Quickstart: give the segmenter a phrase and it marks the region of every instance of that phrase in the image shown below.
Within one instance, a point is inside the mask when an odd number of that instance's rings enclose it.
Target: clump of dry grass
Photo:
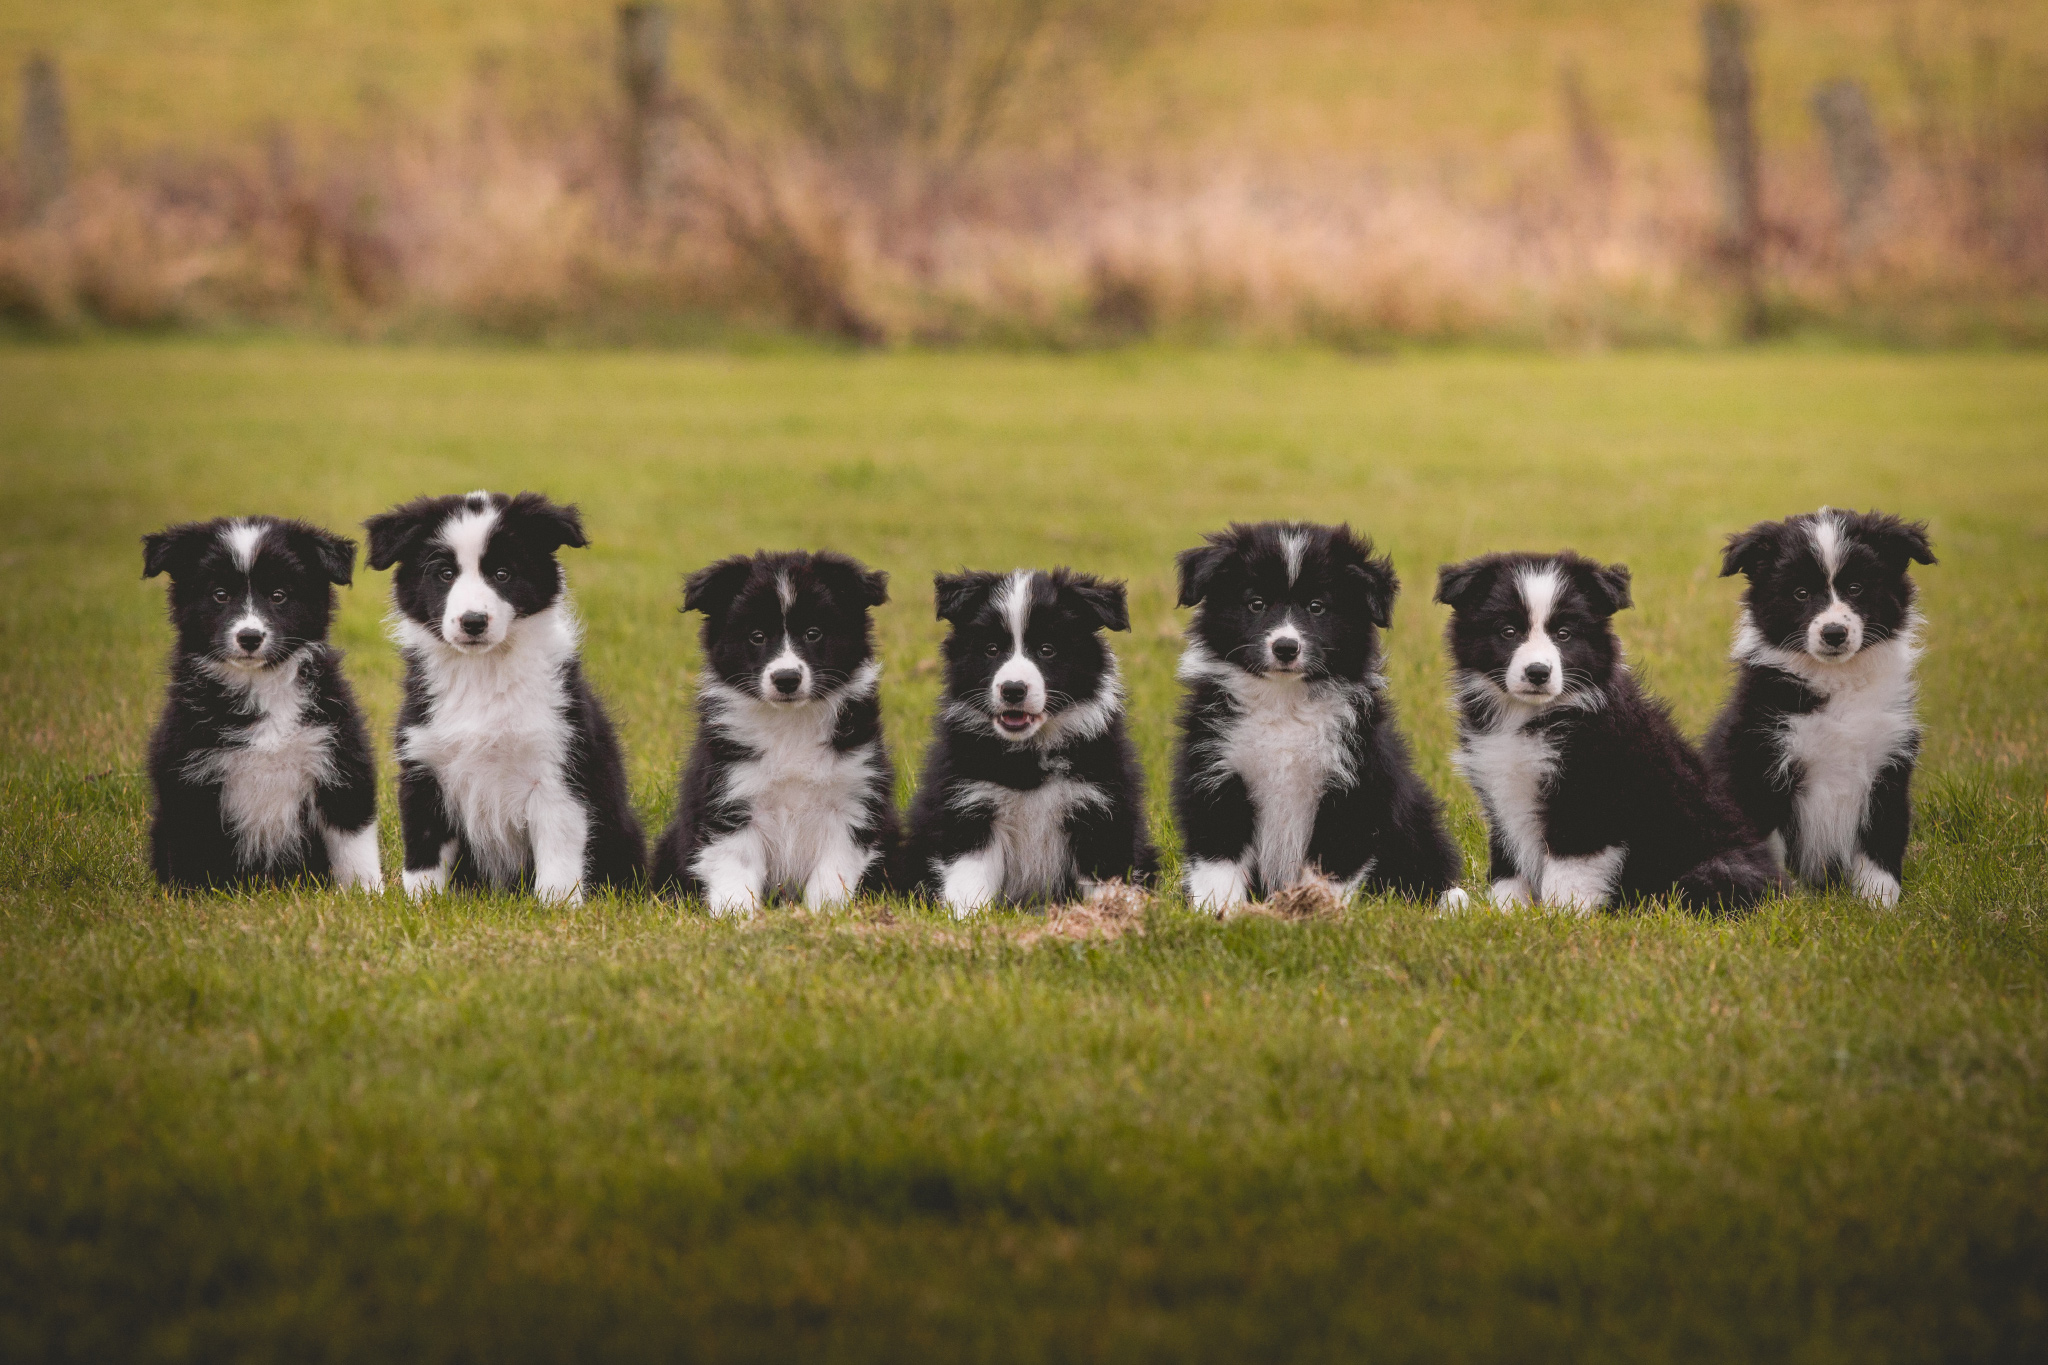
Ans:
[[[1333,918],[1341,913],[1347,903],[1341,887],[1329,878],[1318,875],[1305,878],[1262,901],[1247,902],[1217,917],[1226,919],[1247,918],[1263,918],[1287,921],[1301,921]]]
[[[1022,929],[1015,938],[1022,947],[1047,942],[1115,941],[1127,935],[1141,936],[1145,933],[1144,919],[1153,897],[1149,891],[1114,879],[1103,884],[1082,901],[1048,907],[1042,922]]]

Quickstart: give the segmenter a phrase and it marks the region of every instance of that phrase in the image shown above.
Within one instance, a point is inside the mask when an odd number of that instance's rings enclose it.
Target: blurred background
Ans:
[[[1724,342],[1789,334],[1920,346],[2048,342],[2048,4],[2038,0],[1744,0],[1739,5],[1579,0],[676,0],[620,7],[581,0],[0,0],[0,329],[21,333],[262,328],[374,337],[685,343],[814,335],[850,345],[1101,346],[1140,339],[1319,344],[1366,351],[1415,340],[1582,346]]]

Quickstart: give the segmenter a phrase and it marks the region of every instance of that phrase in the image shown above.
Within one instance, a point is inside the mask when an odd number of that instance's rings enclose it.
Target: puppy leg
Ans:
[[[409,899],[416,900],[446,890],[457,854],[458,843],[448,817],[441,789],[431,770],[418,763],[401,763],[399,797],[403,855],[402,885]]]
[[[1533,886],[1518,868],[1512,853],[1498,834],[1489,830],[1490,865],[1488,901],[1498,910],[1510,911],[1530,906],[1536,899]]]
[[[1540,891],[1546,904],[1582,915],[1589,915],[1604,907],[1613,893],[1627,851],[1619,846],[1612,846],[1593,854],[1571,857],[1550,856],[1543,869]]]
[[[992,843],[974,852],[963,855],[940,865],[941,899],[958,920],[986,907],[1001,895],[1004,877],[1004,861],[1000,846]]]
[[[1243,862],[1227,860],[1197,860],[1190,863],[1185,878],[1185,889],[1188,900],[1194,908],[1224,914],[1242,904],[1248,899],[1249,877]]]
[[[534,893],[540,900],[553,904],[581,905],[582,883],[589,829],[589,816],[581,801],[562,788],[548,783],[537,790],[528,802],[528,826],[534,861]]]
[[[850,831],[841,830],[835,833],[804,886],[804,905],[813,910],[841,906],[851,899],[861,884],[869,867],[879,855],[877,850],[857,842]]]
[[[1903,859],[1910,826],[1910,783],[1913,770],[1911,758],[1891,764],[1880,773],[1872,789],[1863,826],[1858,832],[1856,853],[1851,858],[1848,870],[1850,883],[1860,898],[1886,910],[1896,905],[1902,892]]]
[[[330,873],[338,889],[359,888],[373,894],[381,894],[384,888],[381,870],[378,827],[373,819],[354,831],[338,829],[322,819],[319,828],[328,854]]]
[[[715,918],[751,914],[762,901],[767,871],[766,850],[758,832],[751,824],[707,842],[692,860],[691,871],[703,885],[706,908]]]

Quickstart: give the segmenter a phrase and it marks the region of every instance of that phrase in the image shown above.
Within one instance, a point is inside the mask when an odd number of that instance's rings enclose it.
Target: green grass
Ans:
[[[1566,358],[1127,352],[1086,358],[560,355],[259,344],[0,349],[0,745],[0,1357],[101,1359],[1073,1358],[2016,1359],[2048,1349],[2048,961],[2042,923],[2048,856],[2048,359],[1799,354]],[[595,546],[568,559],[594,677],[622,722],[643,814],[664,819],[697,656],[679,575],[729,551],[828,541],[893,572],[898,599],[880,612],[891,742],[910,769],[936,689],[927,575],[944,566],[1066,563],[1130,577],[1135,634],[1118,638],[1156,798],[1174,695],[1170,556],[1230,516],[1348,517],[1390,547],[1408,584],[1391,637],[1393,687],[1424,767],[1477,853],[1474,802],[1449,771],[1434,565],[1485,548],[1569,545],[1633,565],[1640,607],[1620,622],[1634,660],[1696,731],[1718,698],[1735,588],[1713,574],[1725,531],[1828,501],[1928,517],[1942,563],[1925,571],[1927,749],[1904,905],[1882,917],[1841,896],[1797,894],[1734,924],[1657,911],[1579,922],[1364,902],[1332,922],[1215,924],[1162,901],[1138,939],[1022,948],[1009,915],[959,933],[904,905],[892,930],[848,916],[720,925],[634,899],[554,913],[510,897],[406,904],[309,892],[169,898],[146,876],[142,755],[167,641],[159,586],[140,581],[138,535],[175,518],[267,509],[347,525],[405,495],[477,486],[538,486],[582,504]],[[396,701],[380,574],[361,574],[337,627],[380,733]]]

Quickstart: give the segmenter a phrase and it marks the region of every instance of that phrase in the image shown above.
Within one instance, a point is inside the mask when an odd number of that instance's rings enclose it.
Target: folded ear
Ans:
[[[737,555],[717,562],[694,573],[685,580],[683,611],[698,611],[715,620],[724,615],[745,585],[752,571],[753,563],[749,556]]]
[[[509,526],[517,526],[520,537],[544,545],[549,552],[562,546],[582,548],[588,544],[576,506],[556,504],[543,494],[527,491],[514,496],[502,512],[502,520]]]
[[[291,527],[288,535],[297,542],[296,551],[318,565],[330,582],[339,585],[349,585],[352,581],[357,546],[355,541],[309,525],[299,524]]]
[[[1094,615],[1102,627],[1114,631],[1126,631],[1130,629],[1127,605],[1127,587],[1122,581],[1102,580],[1090,575],[1077,573],[1068,578],[1061,586],[1084,604]]]
[[[1609,615],[1632,606],[1630,590],[1631,577],[1629,569],[1624,565],[1603,566],[1591,561],[1580,561],[1573,566],[1575,581],[1592,606],[1603,615]]]
[[[1872,545],[1887,563],[1895,563],[1903,569],[1908,560],[1925,565],[1935,564],[1925,522],[1908,522],[1889,515],[1873,516],[1861,532],[1862,538]]]
[[[956,625],[981,610],[996,586],[1005,576],[993,572],[964,570],[957,574],[934,574],[934,593],[937,618]]]
[[[1228,546],[1211,543],[1181,552],[1177,558],[1179,582],[1178,606],[1193,607],[1204,601],[1215,576],[1233,552]]]
[[[440,500],[423,497],[394,507],[364,521],[368,544],[366,563],[371,570],[382,571],[416,553],[444,512]]]
[[[1374,558],[1372,541],[1354,532],[1347,523],[1338,527],[1332,548],[1342,564],[1341,575],[1358,583],[1371,621],[1382,629],[1390,627],[1393,604],[1399,590],[1399,581],[1390,556]]]
[[[144,579],[167,573],[175,580],[192,569],[216,533],[215,524],[192,522],[172,526],[144,536]]]
[[[1462,610],[1482,600],[1492,587],[1497,567],[1491,558],[1483,557],[1458,564],[1440,566],[1438,580],[1433,600],[1455,610]]]
[[[1725,577],[1741,572],[1753,580],[1778,552],[1783,522],[1760,522],[1743,532],[1729,536],[1726,544],[1720,576]]]
[[[888,576],[886,572],[868,570],[863,564],[847,555],[831,551],[821,551],[812,556],[813,569],[828,585],[834,595],[867,608],[883,605],[888,601]]]

